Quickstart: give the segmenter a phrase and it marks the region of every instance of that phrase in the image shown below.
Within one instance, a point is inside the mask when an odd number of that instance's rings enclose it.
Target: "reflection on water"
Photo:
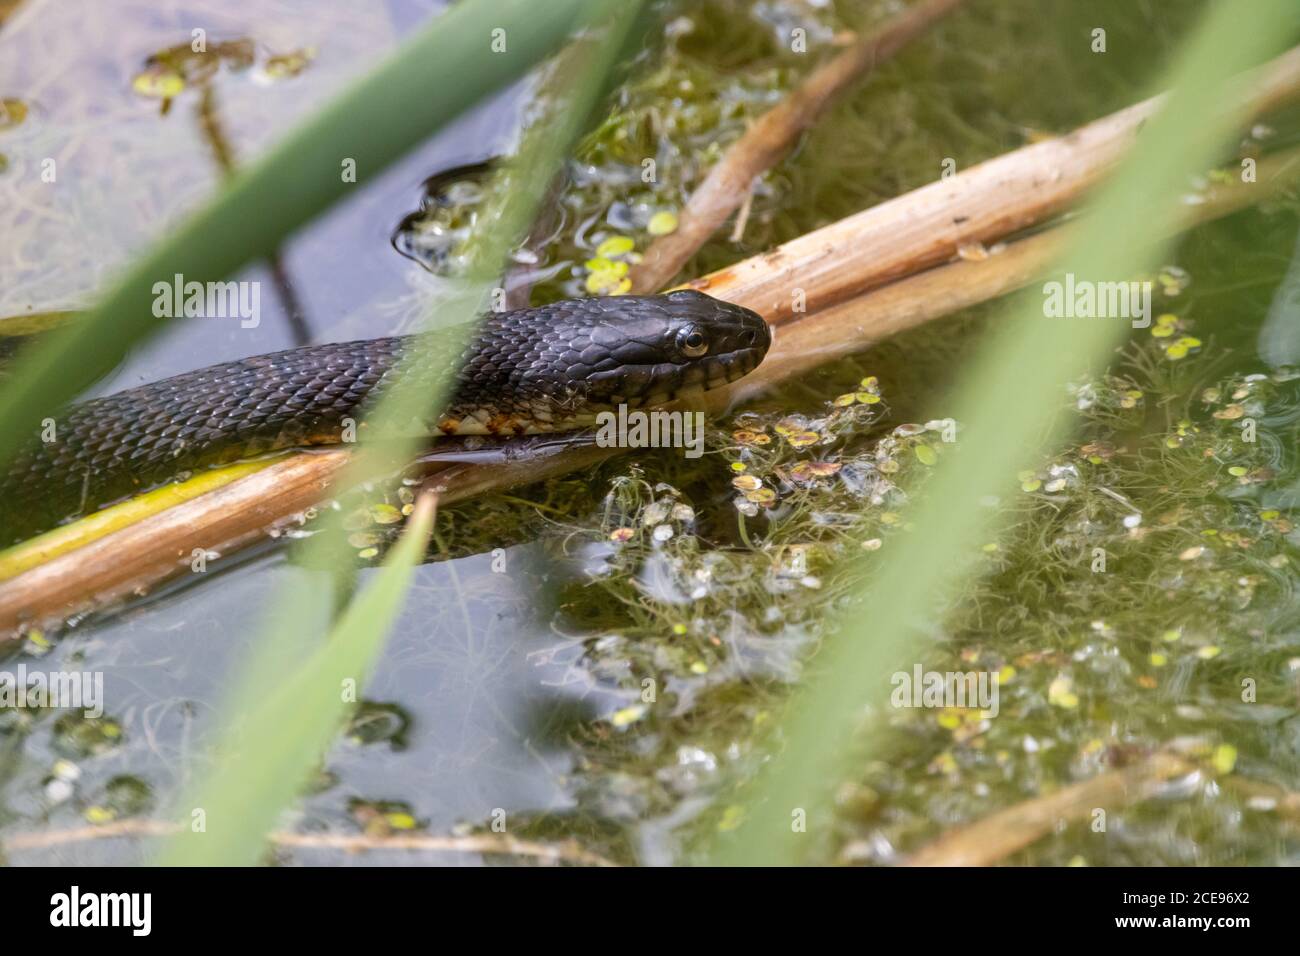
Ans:
[[[259,68],[222,70],[211,77],[223,134],[235,164],[253,159],[298,119],[371,64],[438,3],[415,0],[392,4],[392,18],[367,7],[288,0],[246,8],[215,2],[34,4],[0,31],[0,90],[21,90],[32,115],[0,144],[11,165],[0,181],[0,233],[8,237],[0,295],[0,316],[84,307],[118,267],[204,198],[224,174],[201,119],[202,83],[178,93],[166,117],[159,117],[158,99],[141,96],[133,86],[152,57],[190,34],[192,24],[202,24],[213,44],[252,45]],[[436,282],[415,276],[384,242],[390,227],[410,209],[429,171],[479,158],[482,148],[506,149],[514,137],[515,96],[507,92],[406,157],[376,180],[360,182],[356,199],[337,207],[289,243],[282,260],[315,342],[381,336],[413,323],[437,292]],[[176,331],[142,348],[97,390],[108,392],[206,364],[293,346],[297,339],[281,302],[266,294],[262,319],[255,329],[217,318],[177,324]],[[299,72],[268,81],[265,67],[278,54],[313,49],[317,56]],[[275,288],[275,272],[270,264],[258,264],[237,277]],[[53,159],[56,182],[41,182],[42,162]],[[85,45],[77,37],[112,36],[114,43]]]

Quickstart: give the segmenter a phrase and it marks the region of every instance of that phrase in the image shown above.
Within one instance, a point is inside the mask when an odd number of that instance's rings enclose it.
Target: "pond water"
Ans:
[[[896,428],[953,415],[946,395],[997,303],[941,321],[810,376],[711,428],[709,454],[697,462],[650,452],[446,512],[359,708],[285,828],[309,833],[476,832],[504,815],[516,836],[567,839],[616,862],[669,863],[693,860],[705,836],[730,826],[735,789],[760,761],[761,741],[855,578],[848,559],[906,532],[906,501],[924,489],[923,429]],[[999,503],[1014,516],[977,583],[937,621],[924,665],[938,671],[990,668],[1005,678],[999,718],[924,710],[865,718],[882,742],[854,778],[836,782],[841,814],[810,851],[812,860],[889,863],[956,826],[1092,776],[1176,740],[1208,769],[1176,778],[1155,799],[1121,810],[1104,841],[1082,820],[1006,857],[1021,864],[1297,863],[1300,843],[1278,795],[1300,786],[1300,640],[1294,512],[1299,492],[1295,192],[1187,235],[1155,281],[1168,335],[1138,329],[1106,377],[1060,392],[1081,414],[1080,438],[1020,481],[1024,498]],[[199,119],[205,83],[236,161],[255,156],[443,5],[415,0],[366,5],[285,0],[256,4],[115,0],[88,5],[0,2],[0,96],[22,101],[22,120],[0,130],[0,318],[84,308],[107,277],[203,199],[222,175]],[[935,179],[947,157],[962,168],[1097,117],[1146,95],[1201,3],[975,2],[843,100],[755,190],[743,236],[716,238],[685,270],[700,275]],[[2,666],[103,673],[104,716],[0,710],[0,841],[159,813],[201,771],[226,691],[277,588],[306,580],[284,548],[264,548],[205,577],[22,645]],[[624,235],[642,249],[724,147],[852,31],[897,9],[887,0],[707,0],[652,5],[652,35],[574,158],[531,289],[533,304],[599,287],[596,247]],[[299,344],[397,334],[433,315],[447,278],[394,248],[398,224],[413,221],[427,244],[474,225],[474,176],[464,177],[445,205],[415,218],[428,176],[511,152],[530,87],[524,82],[458,120],[295,237],[280,256],[297,307],[267,293],[256,329],[225,319],[180,320],[96,386],[100,394],[215,362]],[[188,43],[195,24],[232,48],[231,59],[162,106],[140,79],[152,54]],[[148,839],[52,839],[7,849],[11,864],[142,862],[156,849]],[[273,851],[280,863],[482,863],[478,853],[379,850],[371,856],[303,847]],[[758,475],[785,475],[775,507],[736,492],[734,462]],[[1125,558],[1104,584],[1072,558],[1099,541]],[[1248,456],[1223,451],[1240,406],[1266,436]],[[1271,149],[1295,143],[1300,123],[1283,114],[1250,135]],[[792,470],[813,458],[788,438],[809,431],[835,470],[822,477]],[[665,174],[648,186],[638,176],[642,156],[655,155]],[[785,39],[795,24],[807,29],[809,53],[792,54]],[[1109,31],[1104,57],[1087,48],[1097,22]],[[280,290],[268,264],[240,276]],[[659,703],[643,705],[644,674],[659,682]],[[57,186],[38,178],[47,157],[58,161]],[[885,400],[836,405],[857,389]],[[1258,700],[1243,701],[1241,677],[1257,682]]]

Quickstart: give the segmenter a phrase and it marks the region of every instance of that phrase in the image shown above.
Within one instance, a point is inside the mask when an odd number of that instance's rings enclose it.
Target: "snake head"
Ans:
[[[584,382],[585,400],[590,411],[625,404],[631,407],[651,406],[695,395],[734,382],[753,370],[763,360],[771,341],[770,329],[759,314],[690,289],[653,296],[623,296],[588,300],[587,327],[575,333],[570,380]]]
[[[756,368],[771,343],[769,328],[757,313],[692,290],[649,296],[625,296],[564,300],[542,306],[486,316],[465,356],[445,430],[467,433],[513,434],[564,430],[591,423],[600,411],[653,406],[692,396],[734,382]]]

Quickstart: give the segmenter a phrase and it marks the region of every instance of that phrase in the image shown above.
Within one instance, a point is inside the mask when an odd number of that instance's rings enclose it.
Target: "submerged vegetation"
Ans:
[[[521,821],[510,832],[538,839],[566,838],[619,863],[697,860],[713,834],[735,830],[743,813],[737,787],[759,766],[789,695],[811,667],[831,613],[872,614],[852,597],[912,528],[908,514],[961,428],[947,390],[994,309],[986,306],[912,333],[790,385],[710,425],[707,455],[692,461],[667,451],[619,457],[595,469],[440,513],[425,568],[434,598],[404,618],[387,667],[412,668],[437,691],[383,681],[359,703],[303,805],[306,826],[360,833],[491,831],[496,807]],[[812,860],[893,864],[943,831],[1178,743],[1202,768],[1110,817],[1105,840],[1086,819],[1007,857],[1009,863],[1294,863],[1300,841],[1276,794],[1300,787],[1300,617],[1296,514],[1300,469],[1300,373],[1256,357],[1255,340],[1300,222],[1294,196],[1194,232],[1158,276],[1157,321],[1134,333],[1106,370],[1061,390],[1055,401],[1080,423],[1068,444],[1017,477],[1019,493],[982,503],[1010,520],[979,554],[980,573],[934,617],[914,621],[927,636],[926,670],[997,672],[1002,692],[996,719],[974,708],[868,711],[860,731],[877,741],[854,775],[824,783],[836,796],[836,826],[814,831]],[[1070,128],[1138,97],[1201,4],[1106,5],[1114,52],[1108,61],[1060,55],[1062,36],[1078,42],[1077,7],[1024,1],[958,19],[835,109],[792,156],[756,185],[741,227],[700,251],[687,275],[718,267],[934,179],[945,156],[965,167],[1042,134]],[[642,55],[577,153],[538,244],[523,255],[534,301],[619,290],[628,266],[671,219],[724,146],[807,70],[780,40],[796,18],[820,55],[878,6],[865,0],[829,4],[710,2],[659,6],[662,45]],[[3,834],[148,814],[189,774],[192,700],[219,696],[196,680],[94,718],[0,709],[0,780],[6,780]],[[462,773],[483,769],[482,793],[429,798],[421,785],[445,757],[426,743],[455,701],[486,694],[539,770],[508,802],[489,787],[497,769],[466,760]],[[202,610],[182,596],[134,611],[111,640],[89,626],[65,640],[29,639],[21,659],[112,670],[129,635],[182,627]],[[380,562],[416,504],[410,488],[377,489],[345,519],[358,569]],[[515,624],[506,651],[467,632],[491,630],[484,598],[498,595],[500,565],[529,564],[549,602]],[[440,223],[469,231],[480,196],[471,188],[439,192]],[[464,621],[465,659],[439,658],[430,611]],[[477,668],[500,666],[493,653],[525,660],[523,681],[479,690]],[[553,681],[555,694],[512,708],[505,698]],[[167,650],[186,672],[203,668],[208,651]],[[159,734],[159,714],[183,713],[182,726]],[[461,698],[443,688],[458,681],[476,688]],[[654,157],[658,176],[644,180],[643,158]]]

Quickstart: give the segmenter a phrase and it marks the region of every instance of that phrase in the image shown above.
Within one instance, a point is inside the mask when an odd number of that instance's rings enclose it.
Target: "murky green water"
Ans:
[[[923,448],[942,450],[924,424],[953,414],[945,394],[997,304],[939,322],[803,380],[715,427],[703,459],[649,453],[447,513],[361,708],[288,827],[308,831],[468,833],[504,814],[514,835],[568,837],[615,861],[689,861],[701,835],[732,826],[735,793],[821,636],[823,623],[853,586],[848,557],[885,561],[929,468]],[[1174,319],[1137,331],[1105,379],[1061,389],[1061,406],[1079,409],[1080,435],[997,506],[1014,514],[1011,530],[984,551],[985,573],[928,631],[927,670],[994,670],[1004,677],[998,717],[944,709],[868,714],[862,729],[884,743],[855,779],[826,782],[842,796],[836,825],[814,832],[812,859],[891,863],[947,829],[1106,771],[1178,739],[1205,766],[1145,802],[1113,811],[1104,834],[1076,821],[1006,859],[1013,863],[1294,863],[1295,827],[1258,789],[1300,787],[1300,614],[1295,603],[1300,383],[1294,377],[1296,204],[1288,197],[1192,232],[1178,245],[1156,306]],[[236,156],[250,156],[394,42],[436,3],[388,4],[386,16],[287,0],[238,12],[211,3],[120,3],[95,5],[111,44],[81,45],[61,3],[27,3],[0,28],[0,94],[29,104],[24,122],[0,132],[1,316],[81,307],[105,275],[212,188],[218,172],[198,128],[196,90],[179,95],[166,113],[131,87],[151,54],[183,42],[200,14],[214,38],[255,40],[255,65],[209,78]],[[824,119],[793,156],[757,185],[743,236],[717,240],[694,259],[689,275],[716,268],[934,179],[948,157],[962,168],[1135,101],[1161,70],[1199,3],[972,2],[972,7],[877,75]],[[104,618],[76,623],[47,648],[29,644],[3,666],[103,672],[107,713],[98,721],[34,711],[0,711],[0,838],[151,814],[200,770],[227,676],[247,651],[260,606],[283,581],[286,556],[273,550]],[[707,2],[657,7],[661,40],[640,58],[577,158],[529,277],[534,303],[601,284],[600,244],[624,236],[642,249],[724,145],[832,48],[836,35],[892,9],[886,2]],[[436,298],[442,278],[394,250],[391,234],[417,208],[426,176],[510,150],[517,118],[517,91],[467,117],[296,238],[283,256],[313,341],[408,330]],[[279,303],[255,330],[211,320],[191,322],[136,353],[102,388],[105,392],[187,368],[295,344],[295,330]],[[150,851],[142,840],[81,840],[8,853],[11,863],[135,861]],[[472,226],[472,189],[422,221],[428,230]],[[477,855],[386,852],[365,862],[479,862]],[[1253,135],[1270,147],[1293,142],[1300,125],[1284,115]],[[292,850],[278,859],[346,864],[359,859],[333,850]],[[277,77],[272,57],[311,50],[301,74]],[[810,54],[797,56],[781,40],[796,22],[808,30]],[[32,178],[50,154],[63,170],[55,189]],[[1089,52],[1089,29],[1107,27],[1108,52]],[[1098,575],[1086,558],[1097,547],[1115,563]],[[1245,417],[1258,422],[1258,442],[1236,441]],[[662,170],[655,184],[640,181],[646,155]],[[739,476],[757,477],[772,496],[748,492]],[[874,400],[834,401],[859,390]]]

